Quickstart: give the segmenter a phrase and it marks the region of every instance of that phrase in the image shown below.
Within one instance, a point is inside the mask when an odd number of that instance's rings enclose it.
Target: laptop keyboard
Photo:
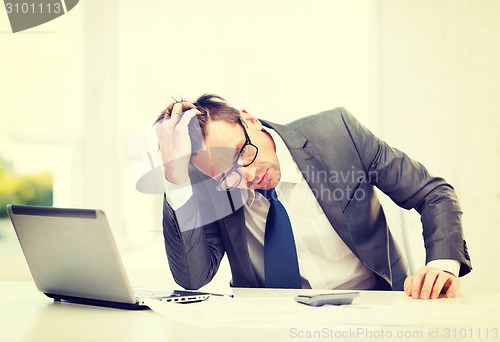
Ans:
[[[144,289],[134,289],[134,293],[137,299],[138,298],[147,298],[161,300],[166,298],[169,297],[175,296],[176,295],[171,292],[165,291],[150,290]]]
[[[138,300],[143,299],[153,299],[162,301],[167,302],[177,302],[184,303],[193,302],[197,302],[205,300],[210,297],[210,293],[185,291],[181,290],[170,291],[166,290],[163,291],[139,288],[135,288],[134,292]]]

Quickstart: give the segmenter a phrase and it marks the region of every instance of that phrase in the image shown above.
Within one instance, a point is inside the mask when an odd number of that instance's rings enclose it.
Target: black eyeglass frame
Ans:
[[[245,127],[246,124],[243,121],[241,117],[238,117],[238,121],[243,129],[245,137],[245,142],[238,153],[237,158],[235,162],[231,168],[224,174],[216,187],[216,191],[229,191],[237,187],[241,182],[243,176],[241,174],[237,169],[240,167],[247,167],[251,165],[255,160],[258,154],[258,147],[252,143],[250,138]],[[239,161],[245,148],[250,145],[255,148],[255,154],[251,161],[247,163],[243,164],[239,164]],[[239,176],[239,180],[233,185],[227,187],[223,185],[226,180],[232,173],[235,173]]]

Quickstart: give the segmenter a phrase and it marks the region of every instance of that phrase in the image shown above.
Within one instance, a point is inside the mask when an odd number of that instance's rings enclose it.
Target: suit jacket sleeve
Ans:
[[[452,186],[443,179],[431,176],[423,165],[413,160],[402,152],[394,148],[375,136],[355,119],[350,113],[342,108],[342,118],[354,144],[370,182],[384,192],[398,205],[408,210],[414,208],[419,212],[423,226],[423,234],[426,251],[426,262],[438,259],[452,259],[460,262],[460,277],[470,272],[471,266],[466,244],[463,236],[461,219],[462,213],[456,194]]]
[[[193,196],[181,207],[174,211],[164,196],[163,217],[163,231],[165,246],[170,268],[174,279],[179,285],[186,289],[198,289],[208,283],[213,277],[217,271],[225,251],[220,235],[219,223],[214,212],[213,203],[205,196],[199,195],[207,192],[199,189],[207,187],[201,182],[193,186]]]

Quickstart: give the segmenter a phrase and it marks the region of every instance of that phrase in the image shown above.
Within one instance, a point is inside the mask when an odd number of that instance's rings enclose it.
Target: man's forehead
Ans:
[[[246,140],[241,130],[241,126],[231,123],[224,121],[220,120],[218,121],[212,121],[208,123],[207,128],[205,139],[206,147],[235,147],[239,145]]]
[[[238,154],[238,150],[234,148],[226,147],[209,147],[192,155],[191,160],[192,164],[201,171],[205,174],[212,177],[219,175],[225,172],[233,166]]]
[[[210,176],[216,176],[228,170],[234,163],[238,155],[239,150],[245,141],[245,137],[243,133],[240,125],[219,120],[207,122],[206,133],[203,146],[200,150],[192,155],[191,160],[194,166],[204,173]]]

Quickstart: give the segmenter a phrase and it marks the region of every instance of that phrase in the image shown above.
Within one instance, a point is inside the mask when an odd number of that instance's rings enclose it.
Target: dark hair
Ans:
[[[203,147],[203,142],[199,137],[205,138],[208,131],[208,125],[209,121],[225,121],[229,123],[237,124],[238,122],[240,113],[236,108],[229,106],[226,100],[220,96],[212,94],[204,94],[192,103],[201,113],[197,114],[197,124],[193,117],[193,119],[189,124],[189,132],[192,144],[192,152],[194,153],[200,151]],[[175,100],[167,106],[156,119],[155,124],[159,123],[164,119],[168,119],[172,114],[173,107],[177,102],[187,102],[183,99],[179,100]]]

